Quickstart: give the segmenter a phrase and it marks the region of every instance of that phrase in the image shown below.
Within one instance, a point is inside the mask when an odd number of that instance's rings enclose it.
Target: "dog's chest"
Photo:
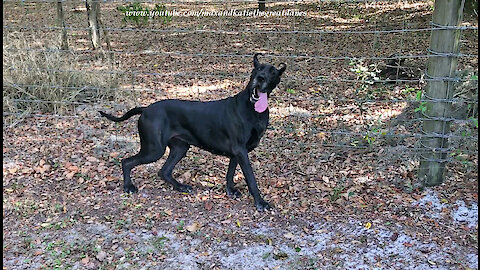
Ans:
[[[247,147],[249,151],[253,150],[258,145],[261,138],[264,134],[268,125],[268,116],[266,119],[262,119],[255,124],[252,128],[250,133],[250,137],[247,143]]]

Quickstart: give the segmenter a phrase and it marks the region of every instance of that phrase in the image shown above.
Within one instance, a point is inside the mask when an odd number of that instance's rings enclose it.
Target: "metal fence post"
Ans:
[[[455,74],[459,55],[460,25],[462,18],[464,0],[436,0],[434,6],[434,11],[432,23],[433,30],[431,36],[431,41],[429,52],[433,56],[429,58],[426,73],[427,87],[422,99],[426,101],[425,103],[426,109],[422,111],[423,125],[423,135],[420,141],[423,148],[420,159],[419,178],[419,182],[422,186],[431,186],[440,185],[443,181],[446,162],[448,161],[448,133],[450,132],[451,112],[451,103],[448,101],[453,98],[454,88],[454,83],[457,79]]]

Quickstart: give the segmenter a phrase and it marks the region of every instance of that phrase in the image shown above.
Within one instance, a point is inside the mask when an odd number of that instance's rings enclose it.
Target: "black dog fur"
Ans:
[[[141,146],[140,153],[122,160],[122,166],[125,192],[138,192],[130,178],[130,172],[137,165],[155,162],[163,156],[167,145],[170,149],[170,153],[164,165],[158,173],[160,177],[170,184],[177,190],[183,192],[190,192],[193,187],[177,182],[172,176],[172,172],[175,166],[185,155],[191,144],[215,154],[226,156],[230,158],[226,180],[226,188],[227,194],[237,196],[241,195],[234,186],[233,177],[238,163],[243,172],[249,191],[253,196],[256,208],[260,210],[269,209],[270,205],[261,197],[248,156],[248,152],[252,151],[258,144],[266,129],[269,122],[269,113],[268,108],[260,113],[254,110],[254,104],[259,92],[267,93],[268,98],[273,90],[280,83],[280,77],[286,69],[286,65],[282,63],[279,69],[267,64],[260,64],[257,58],[259,54],[254,54],[254,68],[252,72],[246,89],[234,96],[225,99],[207,102],[178,100],[163,100],[152,104],[147,107],[135,107],[121,117],[116,117],[100,111],[100,114],[110,120],[117,122],[123,121],[134,115],[140,114],[138,125]]]

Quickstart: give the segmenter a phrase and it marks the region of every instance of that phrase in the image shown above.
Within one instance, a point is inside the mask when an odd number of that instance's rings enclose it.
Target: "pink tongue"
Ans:
[[[267,95],[268,94],[259,92],[258,95],[259,95],[259,99],[255,104],[255,111],[259,112],[259,113],[263,112],[267,109],[268,105],[267,99]]]

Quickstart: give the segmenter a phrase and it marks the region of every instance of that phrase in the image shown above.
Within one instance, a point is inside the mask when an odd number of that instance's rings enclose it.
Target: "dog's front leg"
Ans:
[[[226,177],[226,189],[227,195],[238,197],[236,198],[241,197],[241,193],[234,187],[234,183],[233,179],[235,174],[236,166],[237,168],[238,163],[236,158],[232,157],[230,160],[228,169]]]
[[[270,205],[265,201],[263,199],[260,194],[254,175],[250,162],[248,158],[248,153],[246,149],[241,149],[235,156],[242,170],[250,192],[254,198],[254,202],[257,210],[262,211],[266,209],[270,209]]]

